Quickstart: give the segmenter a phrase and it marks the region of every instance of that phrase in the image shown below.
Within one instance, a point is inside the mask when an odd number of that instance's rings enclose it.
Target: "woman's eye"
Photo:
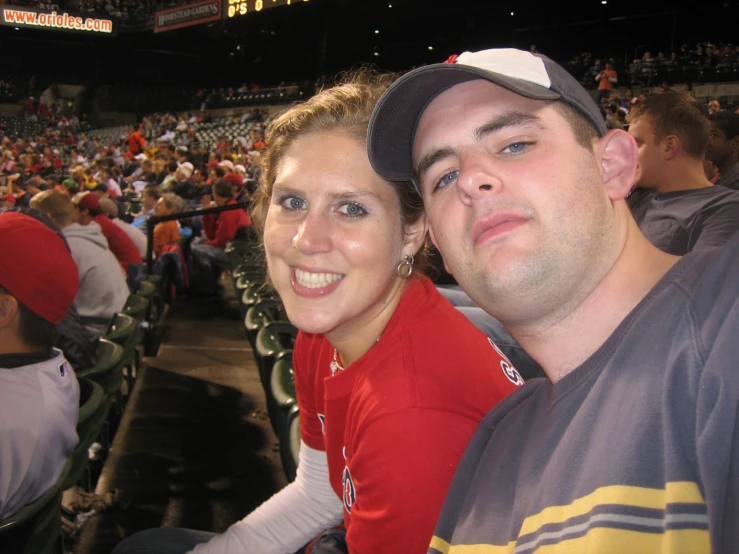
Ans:
[[[289,196],[281,199],[280,204],[283,208],[290,210],[297,210],[305,208],[305,201],[298,197],[293,196]]]
[[[360,217],[366,215],[367,211],[359,204],[350,202],[344,204],[339,207],[339,212],[349,217]]]

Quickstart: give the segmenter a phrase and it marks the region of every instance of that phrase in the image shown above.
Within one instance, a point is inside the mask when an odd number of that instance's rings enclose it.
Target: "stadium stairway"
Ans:
[[[74,554],[108,554],[120,539],[142,529],[165,526],[221,531],[248,513],[286,484],[276,438],[267,416],[264,394],[252,352],[239,319],[238,305],[232,297],[220,304],[177,299],[164,318],[166,337],[155,358],[147,358],[131,395],[97,486],[97,494],[118,490],[118,502],[107,510],[90,518],[83,526],[73,548]]]

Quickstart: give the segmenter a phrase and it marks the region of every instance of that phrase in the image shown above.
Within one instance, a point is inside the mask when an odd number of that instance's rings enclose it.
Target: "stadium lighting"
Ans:
[[[607,0],[602,0],[601,3],[601,4],[605,5],[607,4]]]
[[[379,54],[378,52],[374,52],[373,54],[376,58],[377,56],[378,58]]]
[[[433,51],[433,46],[428,46],[428,50],[431,51]]]
[[[392,8],[392,4],[390,4],[389,3],[388,8]]]
[[[510,13],[511,16],[514,16],[514,12],[512,10]]]
[[[380,31],[379,30],[375,30],[374,32],[375,34],[379,34]]]

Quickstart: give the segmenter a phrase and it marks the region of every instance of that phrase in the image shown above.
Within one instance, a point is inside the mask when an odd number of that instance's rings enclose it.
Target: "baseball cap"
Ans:
[[[12,262],[0,264],[0,285],[30,310],[50,323],[57,324],[72,305],[79,286],[79,279],[77,267],[63,239],[51,229],[39,221],[25,214],[14,212],[0,213],[0,259]]]
[[[101,200],[99,200],[100,210],[106,215],[111,218],[117,217],[119,210],[118,206],[115,201],[109,198],[104,198]]]
[[[86,192],[75,195],[72,202],[80,208],[92,210],[100,212],[100,204],[99,199],[96,195],[89,192]]]
[[[16,204],[16,198],[11,194],[7,194],[2,197],[3,202],[4,201],[9,202],[14,205]]]
[[[72,188],[78,187],[78,184],[76,180],[71,178],[67,178],[62,182],[62,186],[67,189]]]
[[[382,177],[391,181],[416,181],[412,161],[412,146],[417,124],[424,110],[435,97],[455,85],[478,79],[487,80],[524,97],[542,100],[560,100],[572,106],[592,124],[601,136],[607,132],[607,126],[595,102],[586,90],[562,67],[545,56],[521,50],[506,48],[464,53],[450,58],[445,62],[421,67],[406,74],[392,84],[377,104],[370,121],[367,142],[369,158],[373,168]]]
[[[220,162],[219,166],[230,171],[233,171],[234,167],[234,163],[229,160],[224,160]]]
[[[243,182],[243,178],[241,175],[232,173],[228,173],[224,178],[232,183],[233,185],[241,187],[245,183]]]

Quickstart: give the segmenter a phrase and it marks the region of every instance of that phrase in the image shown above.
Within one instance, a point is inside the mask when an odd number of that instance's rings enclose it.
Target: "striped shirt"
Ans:
[[[687,554],[739,552],[739,370],[739,238],[735,237],[725,247],[692,252],[677,263],[589,359],[554,385],[542,378],[530,381],[494,408],[479,425],[452,483],[429,550],[433,554],[683,553]]]

